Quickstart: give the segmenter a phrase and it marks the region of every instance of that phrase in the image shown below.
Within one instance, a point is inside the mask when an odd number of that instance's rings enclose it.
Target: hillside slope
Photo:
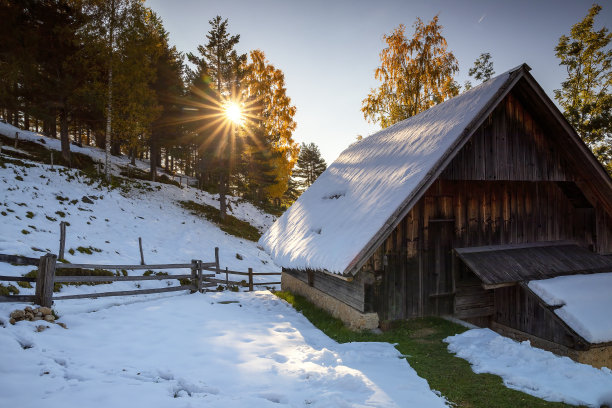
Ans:
[[[216,202],[211,195],[195,189],[164,184],[126,180],[119,188],[110,188],[78,171],[15,159],[4,154],[0,156],[0,189],[3,193],[0,203],[0,253],[36,257],[48,252],[57,254],[59,245],[59,222],[68,221],[65,259],[74,263],[140,264],[138,238],[142,237],[145,263],[184,263],[196,258],[208,262],[214,261],[214,247],[220,247],[220,266],[244,272],[250,267],[259,272],[279,271],[265,252],[259,249],[255,242],[229,235],[214,224],[182,207],[179,202],[189,201],[203,205]],[[262,230],[272,221],[273,217],[258,210],[250,204],[235,203],[232,207],[234,215],[250,222]],[[27,273],[32,268],[0,263],[0,274],[13,275]],[[20,288],[21,294],[27,294],[28,290]]]

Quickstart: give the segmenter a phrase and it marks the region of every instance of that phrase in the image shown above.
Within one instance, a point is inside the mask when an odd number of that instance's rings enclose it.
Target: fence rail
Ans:
[[[39,262],[39,258],[34,258],[15,255],[0,254],[0,262],[10,263],[18,265],[27,265],[38,266]]]
[[[47,254],[37,258],[32,258],[13,255],[0,254],[0,262],[8,262],[19,265],[33,265],[38,266],[37,278],[8,276],[0,275],[0,281],[21,282],[35,283],[35,295],[20,295],[0,296],[0,302],[34,302],[42,306],[50,307],[54,300],[61,300],[104,297],[148,294],[189,290],[193,292],[205,292],[207,288],[213,287],[219,284],[224,285],[244,285],[245,281],[240,282],[229,280],[229,275],[248,276],[248,291],[253,291],[255,276],[280,276],[281,272],[253,272],[253,268],[248,268],[247,272],[230,270],[226,267],[223,271],[219,266],[219,248],[215,248],[215,262],[203,262],[199,260],[193,260],[189,263],[140,265],[118,265],[58,263],[56,254]],[[85,283],[127,281],[147,281],[149,280],[181,280],[181,285],[161,288],[106,292],[71,295],[53,295],[54,283]],[[70,276],[56,275],[56,270],[71,270],[69,269],[112,270],[130,270],[191,269],[191,274],[159,274],[143,276],[108,276],[90,275]],[[257,282],[257,286],[279,284],[282,282]],[[225,273],[225,279],[220,279],[215,276]],[[183,284],[186,279],[191,280],[191,284]],[[203,271],[215,272],[213,274],[204,274]]]

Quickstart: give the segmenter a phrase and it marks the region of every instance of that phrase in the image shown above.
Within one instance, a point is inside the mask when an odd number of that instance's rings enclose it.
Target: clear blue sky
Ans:
[[[361,102],[378,83],[374,78],[374,70],[379,64],[379,53],[385,46],[382,37],[401,23],[407,25],[407,36],[413,33],[412,25],[418,16],[426,23],[438,13],[449,48],[459,61],[460,71],[456,78],[462,85],[468,78],[468,70],[482,52],[491,52],[496,73],[501,73],[524,62],[529,64],[536,79],[551,97],[565,77],[565,69],[559,66],[553,51],[560,36],[569,33],[570,27],[585,16],[593,2],[581,0],[481,1],[435,0],[431,1],[292,0],[146,0],[146,4],[162,17],[172,43],[181,52],[195,52],[197,45],[206,43],[205,36],[210,27],[208,21],[217,15],[229,19],[229,33],[240,34],[239,52],[262,49],[270,62],[285,73],[287,92],[297,109],[296,119],[298,126],[294,135],[296,141],[317,143],[329,165],[359,134],[366,136],[378,130],[377,126],[366,122],[360,110]],[[612,23],[612,5],[610,1],[599,1],[603,8],[595,24],[596,29]]]

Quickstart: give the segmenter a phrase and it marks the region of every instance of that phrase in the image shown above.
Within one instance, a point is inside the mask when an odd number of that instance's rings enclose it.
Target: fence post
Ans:
[[[192,279],[191,277],[193,289],[192,288],[191,293],[195,293],[199,290],[198,275],[197,271],[198,267],[198,261],[196,260],[192,260],[191,263],[191,273]]]
[[[50,154],[50,161],[51,169],[53,170],[54,168],[53,151],[51,151]]]
[[[226,289],[229,289],[229,285],[228,272],[228,267],[225,268],[226,282]]]
[[[249,287],[249,291],[253,291],[253,270],[252,268],[248,268],[248,275],[249,283],[248,281]]]
[[[65,243],[66,237],[66,222],[61,220],[60,225],[60,245],[59,250],[58,259],[63,260],[64,260]]]
[[[47,307],[51,307],[52,301],[55,272],[57,257],[53,254],[46,254],[40,258],[38,272],[36,280],[35,297],[35,302],[41,306]]]
[[[18,147],[19,136],[19,132],[15,132],[15,137],[14,148],[17,149]]]
[[[203,286],[203,278],[202,273],[203,275],[202,261],[200,260],[198,260],[198,271],[197,269],[198,275],[198,290],[200,293],[204,293]]]
[[[140,253],[141,262],[140,265],[145,265],[143,253],[142,244],[142,239],[140,236],[138,239],[139,243],[139,247]]]
[[[219,248],[217,247],[215,247],[215,262],[216,274],[220,274],[219,257]]]

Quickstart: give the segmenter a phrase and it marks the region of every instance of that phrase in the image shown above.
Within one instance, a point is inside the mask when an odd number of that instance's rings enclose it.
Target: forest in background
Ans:
[[[159,16],[139,0],[0,0],[0,14],[4,21],[0,28],[0,117],[13,125],[62,139],[62,157],[70,163],[70,143],[108,148],[111,154],[150,160],[150,179],[155,180],[158,165],[170,172],[179,172],[195,177],[202,188],[224,195],[230,193],[261,203],[288,203],[299,194],[301,180],[291,180],[292,170],[299,156],[300,147],[293,139],[295,108],[286,92],[283,72],[271,64],[260,49],[242,55],[235,50],[241,36],[229,34],[229,22],[218,15],[209,21],[209,28],[196,52],[183,54],[173,46]]]
[[[225,214],[225,194],[234,194],[261,204],[288,205],[325,170],[326,165],[317,146],[311,143],[299,146],[293,139],[296,108],[287,94],[283,71],[269,62],[261,49],[239,54],[236,48],[241,36],[230,32],[228,20],[218,16],[212,18],[200,44],[194,52],[181,53],[171,44],[161,18],[140,0],[0,0],[0,117],[13,125],[61,138],[63,159],[70,163],[70,143],[106,148],[110,154],[150,160],[150,179],[155,180],[158,166],[171,173],[178,172],[197,178],[199,187],[220,194],[220,211]],[[461,92],[461,87],[453,78],[460,68],[442,33],[442,27],[436,15],[431,22],[415,21],[413,35],[408,37],[403,24],[382,37],[387,46],[380,53],[381,65],[374,72],[381,86],[372,90],[362,104],[364,118],[385,127],[414,115]],[[554,96],[566,117],[608,170],[612,170],[612,97],[609,91],[612,80],[612,52],[609,45],[612,37],[607,28],[594,29],[594,20],[602,7],[593,4],[585,18],[572,26],[568,36],[561,37],[555,51],[568,76]],[[494,73],[491,53],[482,53],[469,72],[475,81],[487,81]],[[473,86],[468,80],[465,90]]]

